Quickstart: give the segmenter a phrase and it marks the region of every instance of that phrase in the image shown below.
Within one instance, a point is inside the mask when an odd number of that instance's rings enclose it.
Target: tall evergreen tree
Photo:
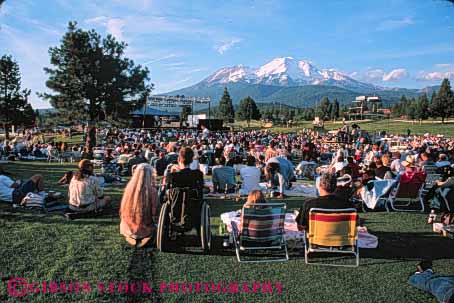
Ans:
[[[412,120],[416,119],[417,115],[417,109],[418,111],[417,103],[415,99],[416,98],[413,98],[407,102],[405,109],[405,115],[408,117],[406,118]]]
[[[105,119],[113,123],[126,123],[129,119],[131,111],[144,105],[147,95],[152,91],[152,84],[147,84],[149,73],[148,69],[136,64],[131,60],[123,56],[127,45],[123,42],[119,42],[110,34],[104,39],[94,30],[85,31],[77,27],[77,22],[69,22],[68,30],[64,35],[59,46],[49,48],[50,61],[54,68],[44,68],[49,77],[46,83],[47,87],[52,90],[55,94],[45,93],[39,95],[46,99],[65,117],[70,117],[73,121],[77,119],[88,121],[93,125],[100,120]],[[96,144],[96,140],[91,129],[87,146],[92,147]]]
[[[258,108],[255,102],[250,96],[247,97],[241,100],[237,111],[236,114],[238,120],[246,120],[248,123],[248,127],[250,123],[250,120],[259,120],[261,116]]]
[[[328,97],[324,96],[321,101],[320,104],[319,111],[320,117],[321,119],[326,120],[330,118],[331,114],[331,104]]]
[[[431,111],[434,118],[438,117],[442,119],[442,123],[444,124],[446,118],[448,118],[453,112],[453,92],[452,94],[450,83],[448,79],[444,79],[439,90],[438,94],[435,95],[430,106]]]
[[[34,118],[30,114],[31,105],[27,101],[28,97],[30,94],[30,90],[21,88],[21,76],[19,66],[16,61],[14,61],[12,57],[4,54],[0,59],[0,121],[3,125],[6,139],[9,139],[9,127],[12,125],[23,125],[21,124],[29,125],[34,122],[26,119],[30,119]]]
[[[430,115],[429,110],[429,106],[430,104],[426,93],[421,94],[418,99],[417,114],[417,119],[421,120],[420,121],[428,119]]]
[[[223,95],[219,103],[218,110],[218,118],[223,119],[230,123],[234,121],[234,118],[235,114],[233,105],[232,100],[226,87],[225,86]]]
[[[340,115],[340,105],[336,97],[333,101],[332,107],[331,110],[331,117],[329,117],[333,120],[335,120],[339,119]]]

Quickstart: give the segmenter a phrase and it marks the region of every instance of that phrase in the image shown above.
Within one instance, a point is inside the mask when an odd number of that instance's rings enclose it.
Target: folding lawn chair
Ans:
[[[305,264],[347,267],[359,267],[359,250],[358,245],[357,222],[358,218],[356,209],[351,208],[345,209],[333,209],[311,208],[309,212],[309,229],[305,238]],[[354,255],[355,259],[355,265],[327,263],[323,262],[310,262],[309,258],[309,254],[314,252],[327,253],[350,254]]]
[[[385,202],[385,208],[389,213],[388,203],[392,210],[396,211],[409,212],[413,212],[417,211],[424,212],[424,199],[423,201],[424,187],[425,183],[403,183],[399,182],[396,187],[391,193],[388,197]],[[414,202],[419,203],[421,209],[413,209],[409,208]],[[403,204],[398,202],[406,202]]]
[[[284,227],[286,208],[286,203],[254,203],[250,204],[245,204],[242,210],[241,216],[242,220],[242,226],[240,231],[236,223],[232,221],[233,237],[236,251],[237,259],[240,263],[254,263],[277,262],[285,262],[289,260],[287,245],[284,235]],[[255,252],[258,251],[270,251],[275,252],[277,251],[285,253],[285,257],[281,257],[246,260],[241,258],[241,252]]]

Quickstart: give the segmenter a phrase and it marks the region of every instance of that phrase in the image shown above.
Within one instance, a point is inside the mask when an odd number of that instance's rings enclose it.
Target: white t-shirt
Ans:
[[[241,193],[244,194],[249,194],[252,190],[259,189],[259,185],[260,179],[261,174],[260,169],[254,166],[247,166],[240,169],[240,174],[242,181]]]
[[[14,190],[15,189],[11,187],[14,182],[12,179],[7,176],[3,175],[0,175],[0,200],[2,201],[11,202],[12,204],[12,194]]]

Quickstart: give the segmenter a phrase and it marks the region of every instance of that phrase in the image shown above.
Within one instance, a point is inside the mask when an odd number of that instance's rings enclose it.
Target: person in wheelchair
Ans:
[[[178,165],[174,166],[166,178],[164,186],[166,193],[166,202],[162,205],[158,225],[157,246],[160,251],[166,251],[168,248],[167,244],[169,240],[175,240],[177,233],[183,234],[190,231],[195,227],[201,241],[201,245],[204,250],[209,250],[211,246],[210,217],[209,205],[203,201],[203,189],[204,185],[203,178],[203,173],[199,170],[191,170],[189,165],[193,162],[194,153],[192,149],[188,147],[184,147],[180,149],[178,160]]]
[[[173,205],[171,209],[180,212],[180,209],[181,205],[176,205],[180,202],[189,203],[187,209],[181,211],[188,211],[189,221],[193,220],[192,225],[200,225],[200,206],[203,199],[203,187],[204,183],[203,178],[203,173],[199,170],[191,170],[189,165],[193,162],[194,153],[192,149],[188,147],[184,147],[180,149],[178,160],[178,166],[174,166],[171,171],[167,176],[166,181],[166,189],[167,197]],[[180,218],[173,216],[174,223],[178,224],[189,226],[185,219],[183,222],[177,222]],[[181,201],[181,199],[185,199],[184,195],[188,195],[188,201]]]

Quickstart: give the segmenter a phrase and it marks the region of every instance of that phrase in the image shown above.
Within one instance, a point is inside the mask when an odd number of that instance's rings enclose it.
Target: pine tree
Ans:
[[[407,117],[407,119],[412,120],[416,119],[417,115],[417,109],[418,111],[417,103],[414,97],[411,100],[407,102],[407,106],[405,108],[405,113]]]
[[[451,89],[450,83],[448,79],[444,79],[439,90],[438,94],[435,95],[430,106],[431,111],[434,118],[438,117],[442,119],[442,124],[444,124],[446,119],[452,114],[453,110],[452,108],[453,104],[453,95]]]
[[[119,42],[110,34],[105,39],[93,30],[87,31],[77,28],[77,22],[69,22],[68,31],[64,35],[59,46],[49,48],[50,61],[54,68],[44,68],[49,77],[46,83],[47,87],[52,90],[55,94],[43,93],[39,95],[50,101],[51,105],[59,111],[61,116],[70,117],[73,121],[77,119],[88,121],[91,126],[104,118],[112,123],[120,123],[124,124],[129,120],[131,111],[144,105],[147,95],[152,91],[152,84],[147,84],[149,72],[147,68],[137,65],[131,60],[123,56],[127,45],[123,42]],[[89,147],[96,145],[95,138],[91,136]]]
[[[336,97],[333,101],[333,102],[331,110],[331,116],[330,118],[335,121],[340,118],[340,105]]]
[[[241,100],[237,111],[236,114],[238,120],[246,120],[249,127],[250,121],[251,120],[259,120],[261,116],[258,108],[255,102],[250,96],[247,97]]]
[[[223,95],[219,103],[218,110],[218,117],[219,119],[223,119],[230,123],[234,122],[234,118],[235,114],[233,105],[232,100],[226,87],[225,86]]]
[[[331,114],[331,104],[327,96],[323,97],[320,103],[319,113],[321,119],[326,120],[330,118]]]
[[[29,115],[31,107],[28,103],[27,99],[30,94],[30,90],[26,89],[21,89],[21,76],[18,63],[10,56],[5,55],[0,58],[0,122],[2,122],[6,139],[9,139],[9,129],[10,125],[30,125],[35,121],[28,121],[27,118],[31,119],[34,117],[28,117],[25,115]]]
[[[418,107],[417,113],[418,111],[417,119],[419,119],[421,124],[422,119],[423,120],[427,120],[428,119],[430,115],[429,110],[429,101],[426,93],[424,93],[418,97]]]

